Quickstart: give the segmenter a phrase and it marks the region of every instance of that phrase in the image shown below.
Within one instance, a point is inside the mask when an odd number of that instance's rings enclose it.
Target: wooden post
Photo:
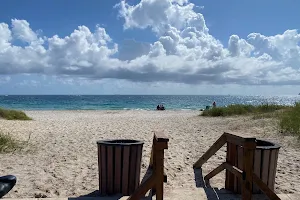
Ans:
[[[153,141],[152,150],[151,154],[150,163],[149,165],[152,170],[153,170],[152,172],[155,176],[157,178],[157,152],[158,154],[157,149],[157,141],[154,136]],[[153,194],[157,193],[156,192],[156,184],[154,184],[151,189]]]
[[[251,200],[252,198],[253,178],[253,171],[254,157],[254,153],[256,145],[256,140],[252,138],[246,139],[243,146],[244,150],[243,154],[244,156],[243,163],[244,173],[242,185],[242,199],[245,200]]]
[[[154,152],[155,154],[154,147],[156,141],[154,136],[152,142],[151,155],[149,164],[149,168],[153,169],[151,168],[153,168],[153,164]]]
[[[164,175],[164,149],[168,149],[168,142],[169,140],[164,134],[160,133],[155,133],[154,135],[153,142],[149,167],[153,169],[153,173],[152,174],[145,182],[140,185],[128,199],[129,200],[138,200],[143,196],[145,195],[147,191],[151,189],[156,192],[156,199],[159,200],[163,200],[163,187],[164,179],[166,179],[166,175]]]
[[[163,192],[164,174],[164,150],[162,149],[157,149],[155,155],[156,153],[156,159],[155,157],[156,163],[155,172],[154,172],[156,175],[156,184],[155,189],[156,187],[156,199],[159,200],[163,200]]]
[[[237,152],[236,149],[237,145],[233,144],[235,143],[227,142],[227,149],[226,162],[233,166],[236,166],[236,156]],[[234,191],[235,175],[228,170],[226,170],[226,176],[225,185],[225,189],[232,191]]]

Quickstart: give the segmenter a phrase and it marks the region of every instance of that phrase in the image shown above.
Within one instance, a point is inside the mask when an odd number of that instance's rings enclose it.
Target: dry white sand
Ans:
[[[30,146],[19,152],[7,154],[0,154],[0,175],[12,174],[17,176],[18,180],[17,185],[6,197],[36,197],[40,196],[49,197],[71,197],[85,195],[98,189],[97,140],[106,139],[136,139],[144,141],[141,177],[142,178],[148,166],[153,135],[153,131],[162,131],[170,137],[169,148],[165,154],[165,167],[168,177],[168,181],[165,185],[166,196],[172,189],[191,190],[196,188],[194,173],[192,166],[195,161],[221,136],[224,131],[234,131],[245,137],[251,136],[268,139],[281,145],[277,170],[276,193],[300,193],[300,147],[294,146],[297,142],[295,138],[286,136],[279,136],[276,126],[272,126],[269,119],[255,120],[248,117],[216,118],[209,118],[199,117],[197,111],[75,111],[25,111],[34,121],[14,121],[0,120],[0,130],[10,134],[21,140],[29,140]],[[205,175],[225,160],[224,147],[203,166],[203,174]],[[224,172],[211,179],[211,186],[220,188],[224,188]],[[26,152],[27,149],[35,149],[35,152]]]

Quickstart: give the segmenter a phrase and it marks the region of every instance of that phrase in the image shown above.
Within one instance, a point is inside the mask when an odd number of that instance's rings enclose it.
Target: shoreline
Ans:
[[[189,108],[179,108],[160,110],[156,110],[156,108],[151,109],[143,108],[132,108],[114,109],[37,109],[19,108],[9,108],[5,107],[5,109],[9,109],[25,111],[61,111],[155,111],[159,112],[178,111],[201,111],[201,109],[206,109],[204,108],[199,108],[195,109]],[[4,108],[3,106],[2,108]]]
[[[109,109],[102,109],[104,110],[96,109],[98,110],[90,109],[60,109],[62,110],[54,109],[45,109],[41,110],[27,109],[19,109],[25,112],[47,112],[47,111],[51,112],[55,111],[60,112],[70,112],[75,111],[98,112],[109,112],[113,111],[120,112],[120,111],[125,112],[133,112],[135,111],[140,112],[138,111],[145,112],[156,112],[160,113],[173,112],[186,112],[184,111],[191,112],[201,112],[200,110],[186,109],[176,109],[170,110],[172,109],[164,110],[160,110],[152,109],[154,110],[140,109],[124,109],[120,110],[114,109],[113,110]]]

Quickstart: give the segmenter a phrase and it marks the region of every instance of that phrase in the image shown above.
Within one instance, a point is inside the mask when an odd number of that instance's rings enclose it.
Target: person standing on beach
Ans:
[[[216,107],[216,102],[214,101],[213,103],[213,107]]]

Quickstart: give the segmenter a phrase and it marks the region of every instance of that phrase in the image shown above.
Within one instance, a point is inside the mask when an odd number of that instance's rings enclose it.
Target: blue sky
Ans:
[[[297,10],[300,6],[300,2],[295,0],[283,1],[275,0],[255,1],[215,1],[159,0],[98,1],[58,0],[47,1],[35,0],[28,1],[2,0],[0,8],[0,94],[244,94],[291,95],[300,93],[300,37],[299,26],[300,14]]]

